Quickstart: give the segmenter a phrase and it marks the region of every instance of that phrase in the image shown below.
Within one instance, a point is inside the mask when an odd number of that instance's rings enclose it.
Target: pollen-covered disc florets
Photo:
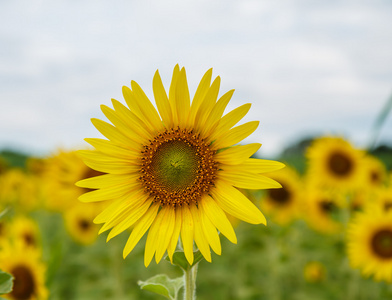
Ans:
[[[217,177],[218,163],[214,160],[215,150],[211,149],[205,140],[191,130],[177,128],[164,131],[156,136],[149,144],[143,147],[141,160],[140,179],[145,190],[153,197],[155,202],[159,202],[163,206],[177,206],[188,205],[192,203],[197,203],[203,194],[207,193]]]

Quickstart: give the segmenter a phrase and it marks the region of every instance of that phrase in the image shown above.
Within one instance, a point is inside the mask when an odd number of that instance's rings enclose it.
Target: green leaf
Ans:
[[[167,298],[167,299],[176,300],[179,289],[183,286],[184,282],[182,277],[171,279],[165,274],[160,274],[150,278],[146,281],[138,281],[138,285],[139,285],[141,289],[149,291],[163,296]]]
[[[172,264],[176,265],[183,269],[184,271],[188,270],[194,266],[203,259],[203,256],[200,251],[198,251],[194,252],[194,260],[192,264],[193,265],[190,265],[185,256],[184,252],[182,251],[177,251],[173,254],[172,263]],[[170,259],[168,256],[164,258],[168,261],[170,261]]]
[[[9,274],[0,270],[0,295],[8,293],[12,291],[13,281],[14,278]]]

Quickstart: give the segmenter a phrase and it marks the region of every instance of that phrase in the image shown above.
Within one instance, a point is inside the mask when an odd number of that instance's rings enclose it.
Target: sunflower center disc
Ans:
[[[353,166],[351,161],[345,154],[336,152],[332,154],[329,159],[329,167],[332,172],[336,175],[341,177],[346,176],[351,172]]]
[[[152,171],[156,176],[157,181],[170,190],[179,191],[191,185],[197,177],[198,158],[196,154],[196,150],[190,145],[183,141],[173,141],[162,145],[158,148],[151,162]]]
[[[33,294],[34,294],[35,290],[35,284],[33,276],[30,270],[28,269],[24,266],[17,266],[12,269],[11,274],[15,277],[14,282],[13,289],[11,293],[14,299],[30,299]]]
[[[388,229],[383,229],[379,231],[372,237],[371,244],[373,250],[379,257],[383,258],[388,259],[392,258],[392,230]]]
[[[335,204],[335,203],[330,200],[324,199],[326,200],[321,200],[319,203],[320,210],[326,214],[330,214],[336,210],[337,208]]]
[[[90,223],[86,220],[85,219],[81,219],[78,222],[78,224],[79,228],[83,231],[87,231],[90,227]]]
[[[218,164],[214,160],[215,151],[210,148],[207,143],[191,130],[179,129],[171,129],[157,135],[145,148],[142,152],[142,162],[140,171],[141,175],[139,178],[146,191],[158,202],[162,205],[181,206],[185,204],[195,203],[208,191],[215,181]]]
[[[371,182],[375,183],[376,184],[382,183],[381,182],[381,174],[380,176],[379,172],[375,171],[372,171],[370,175]]]
[[[23,236],[23,238],[26,244],[28,245],[35,246],[36,244],[34,236],[30,233],[25,233]]]
[[[274,202],[280,205],[283,205],[290,201],[290,198],[291,194],[283,185],[282,188],[278,189],[272,189],[268,191],[268,193],[270,197],[273,201]]]

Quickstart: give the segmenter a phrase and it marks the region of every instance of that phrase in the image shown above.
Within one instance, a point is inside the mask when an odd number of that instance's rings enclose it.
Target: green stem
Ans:
[[[184,300],[195,300],[196,298],[196,284],[197,268],[198,264],[197,264],[192,267],[191,267],[184,271]]]
[[[375,148],[381,129],[385,122],[388,115],[392,110],[392,94],[387,100],[387,101],[377,117],[374,123],[372,130],[368,147],[369,150],[373,150]]]

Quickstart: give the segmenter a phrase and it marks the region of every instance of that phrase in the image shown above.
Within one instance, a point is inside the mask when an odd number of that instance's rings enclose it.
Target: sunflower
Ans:
[[[392,216],[391,212],[384,212],[380,209],[373,209],[365,212],[358,213],[349,224],[347,234],[347,246],[349,259],[352,267],[361,269],[363,275],[368,276],[373,275],[376,281],[385,280],[383,281],[392,282]]]
[[[45,272],[46,268],[44,264],[41,262],[39,252],[31,248],[11,247],[8,245],[0,251],[0,268],[4,271],[10,273],[14,278],[13,289],[11,293],[1,296],[7,299],[18,300],[44,300],[48,298],[48,291],[45,285]]]
[[[392,211],[392,185],[387,187],[382,187],[376,190],[375,197],[375,201],[374,201],[377,205],[380,208],[386,212],[388,211]]]
[[[66,151],[62,150],[48,158],[44,165],[46,166],[43,177],[44,177],[46,205],[49,210],[64,212],[78,203],[77,199],[82,194],[88,190],[75,186],[76,182],[83,179],[92,177],[104,174],[87,167],[76,153],[76,151]]]
[[[0,180],[1,184],[0,189],[0,202],[6,205],[11,205],[16,211],[20,211],[24,212],[31,211],[39,207],[39,185],[36,176],[29,174],[25,173],[22,169],[17,168],[13,168],[2,174]]]
[[[83,245],[89,245],[95,242],[99,229],[97,225],[92,222],[97,213],[97,205],[90,203],[80,203],[75,205],[64,213],[65,226],[71,237],[77,242]]]
[[[350,190],[360,185],[363,179],[363,173],[362,162],[363,152],[355,148],[347,141],[339,137],[323,137],[315,140],[307,150],[306,157],[307,155],[309,167],[308,170],[309,173],[319,185],[330,188],[335,189]]]
[[[211,83],[212,69],[208,70],[203,77],[191,102],[185,70],[177,65],[174,70],[168,96],[164,88],[158,70],[153,78],[153,91],[158,112],[138,84],[132,80],[131,88],[123,87],[123,95],[129,108],[113,99],[113,109],[106,106],[100,106],[103,112],[113,125],[97,119],[92,119],[92,123],[109,140],[94,138],[86,139],[96,150],[78,151],[89,168],[108,174],[80,181],[77,186],[99,190],[83,194],[79,199],[84,202],[105,201],[107,206],[93,221],[99,224],[104,223],[100,233],[110,229],[108,240],[132,226],[132,231],[123,251],[123,257],[127,256],[148,230],[144,262],[147,267],[154,256],[158,264],[166,251],[171,259],[180,236],[187,261],[191,264],[193,260],[193,245],[194,241],[207,261],[211,261],[210,246],[216,254],[221,254],[221,245],[217,229],[233,243],[237,242],[236,235],[225,213],[253,224],[266,223],[265,216],[236,188],[251,189],[280,188],[280,183],[260,174],[282,168],[283,163],[251,158],[261,145],[257,143],[246,145],[235,145],[255,131],[260,122],[253,121],[234,127],[248,112],[251,104],[245,104],[222,116],[234,90],[230,90],[217,100],[220,84],[219,76]]]
[[[282,184],[282,188],[278,189],[271,189],[266,191],[266,195],[262,199],[261,208],[265,213],[267,215],[271,215],[274,221],[282,225],[286,224],[294,219],[299,215],[302,204],[303,195],[302,194],[302,185],[300,177],[294,169],[286,166],[286,168],[269,174],[271,178]]]
[[[317,188],[309,184],[307,187],[305,194],[305,204],[303,207],[303,215],[309,226],[318,231],[324,233],[337,233],[341,228],[341,224],[339,220],[339,215],[344,204],[344,199],[341,194],[334,193],[329,190],[325,190]]]
[[[384,165],[380,160],[373,156],[369,155],[368,155],[364,157],[363,164],[365,170],[365,174],[364,178],[365,180],[364,185],[371,187],[369,188],[379,187],[383,185],[386,180],[387,176],[386,169]]]
[[[20,215],[13,219],[10,225],[10,230],[11,236],[15,243],[24,248],[29,247],[39,249],[40,241],[40,234],[39,229],[35,221],[30,218]]]
[[[324,280],[326,276],[326,270],[324,266],[324,265],[317,261],[310,261],[305,265],[304,270],[304,277],[307,282],[312,283],[320,282]]]

